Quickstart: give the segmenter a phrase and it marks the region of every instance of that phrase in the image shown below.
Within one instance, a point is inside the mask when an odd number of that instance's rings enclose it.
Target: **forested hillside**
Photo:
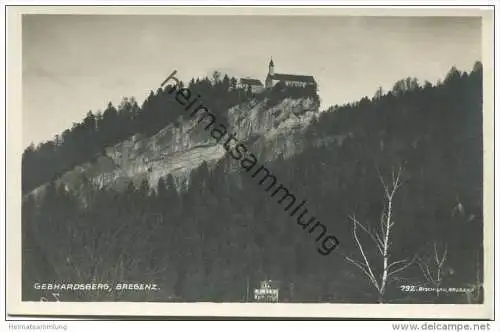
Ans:
[[[167,94],[167,90],[159,89],[155,92],[151,91],[140,107],[134,98],[124,98],[120,104],[116,107],[110,102],[103,112],[99,111],[94,113],[90,110],[84,119],[51,140],[37,145],[31,144],[23,153],[22,173],[22,186],[24,194],[41,185],[56,178],[66,171],[97,156],[107,147],[115,144],[137,133],[149,136],[175,121],[182,112],[182,108],[172,95]],[[222,79],[220,73],[214,71],[213,78],[193,79],[185,86],[201,95],[207,107],[223,121],[229,107],[248,100],[252,95],[243,89],[237,88],[235,77],[229,78],[226,74]]]
[[[280,301],[299,302],[415,302],[482,303],[483,257],[482,168],[482,68],[478,62],[470,73],[451,70],[441,83],[420,85],[412,78],[399,81],[389,93],[377,91],[376,95],[351,104],[333,107],[313,121],[305,133],[308,144],[303,152],[288,159],[278,158],[265,166],[285,185],[306,200],[316,216],[341,242],[330,255],[320,255],[312,238],[244,171],[234,171],[234,163],[228,155],[212,170],[205,164],[192,172],[188,191],[178,191],[171,175],[159,181],[157,190],[151,190],[146,181],[138,188],[132,185],[122,192],[104,188],[87,188],[88,206],[82,207],[73,193],[51,182],[39,203],[28,195],[23,205],[23,299],[39,300],[31,285],[36,281],[108,282],[122,280],[133,282],[156,282],[161,291],[146,293],[109,293],[67,292],[62,295],[62,300],[247,301],[247,287],[267,277],[280,283]],[[119,113],[110,105],[101,117],[89,114],[83,122],[62,134],[62,144],[51,142],[27,149],[23,157],[23,188],[25,192],[56,177],[59,172],[91,158],[104,147],[137,132],[152,134],[176,119],[165,108],[175,108],[162,99],[164,92],[159,91],[146,100],[141,109],[131,100],[119,107]],[[354,216],[370,229],[376,228],[388,212],[383,183],[390,180],[394,170],[400,170],[400,186],[391,202],[392,244],[387,255],[396,260],[408,257],[411,264],[389,278],[386,292],[381,298],[363,271],[349,261],[349,257],[360,257],[358,240],[364,244],[368,258],[377,261],[377,246],[370,247],[367,234],[356,239],[350,218]],[[440,267],[441,286],[473,288],[471,293],[436,294],[432,292],[410,293],[402,291],[401,286],[428,283],[425,263],[434,248],[446,248],[445,259]],[[209,87],[209,81],[192,82],[203,96],[212,96],[213,109],[225,110],[251,96],[242,97],[241,91],[228,89],[229,79]],[[373,266],[375,274],[382,272],[381,267]]]

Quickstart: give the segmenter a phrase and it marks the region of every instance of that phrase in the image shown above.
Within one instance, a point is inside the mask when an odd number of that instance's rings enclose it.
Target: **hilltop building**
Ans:
[[[310,86],[316,88],[317,86],[313,76],[305,75],[286,74],[274,73],[274,63],[271,57],[268,69],[268,74],[265,83],[266,88],[271,88],[279,82],[283,83],[287,86],[306,87]]]
[[[285,74],[279,73],[275,73],[274,68],[274,63],[271,57],[268,68],[268,73],[265,82],[265,88],[267,89],[271,88],[280,82],[286,86],[295,87],[313,87],[314,89],[318,88],[316,82],[313,76],[305,75]],[[241,78],[239,82],[239,87],[244,88],[253,93],[258,93],[264,90],[264,86],[260,80],[252,78]]]
[[[240,87],[244,88],[248,90],[253,93],[257,93],[261,92],[264,88],[264,87],[261,81],[257,79],[247,78],[242,78],[239,83]]]

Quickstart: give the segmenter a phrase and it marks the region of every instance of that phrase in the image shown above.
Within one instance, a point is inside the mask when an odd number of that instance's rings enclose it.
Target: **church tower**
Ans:
[[[269,70],[268,74],[271,76],[275,75],[274,74],[274,63],[272,59],[272,56],[269,64]]]
[[[271,56],[271,59],[269,63],[269,68],[267,77],[265,83],[266,88],[271,88],[272,86],[272,81],[274,74],[274,63]]]

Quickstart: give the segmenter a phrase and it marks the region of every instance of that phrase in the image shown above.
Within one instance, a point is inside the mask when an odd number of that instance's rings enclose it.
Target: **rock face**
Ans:
[[[223,146],[224,138],[218,144],[206,129],[204,123],[199,124],[196,118],[179,118],[178,123],[169,125],[151,137],[147,137],[137,134],[114,146],[105,149],[105,153],[93,161],[80,165],[65,173],[58,181],[71,191],[79,191],[85,183],[100,187],[110,187],[121,191],[131,180],[136,186],[145,178],[154,189],[160,178],[172,174],[179,188],[185,188],[191,171],[199,166],[205,161],[211,167],[225,155],[226,151]],[[264,161],[271,161],[279,156],[286,159],[295,154],[301,152],[304,146],[304,131],[318,112],[319,105],[310,98],[291,99],[287,98],[272,106],[267,99],[258,102],[254,100],[235,106],[228,110],[228,133],[233,133],[240,142],[244,142],[251,152]],[[39,192],[43,188],[38,188],[34,191]]]
[[[267,107],[267,100],[260,103],[251,103],[236,106],[229,110],[229,120],[234,133],[238,133],[238,137],[244,137],[243,141],[255,140],[251,146],[254,154],[259,155],[261,160],[270,161],[281,155],[284,159],[302,151],[303,147],[303,132],[307,127],[311,121],[318,113],[318,106],[312,99],[306,98],[304,99],[286,99],[276,105],[271,107]]]

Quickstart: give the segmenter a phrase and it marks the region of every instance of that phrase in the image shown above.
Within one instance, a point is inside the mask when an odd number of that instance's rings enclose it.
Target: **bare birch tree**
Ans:
[[[395,224],[393,216],[393,204],[395,195],[402,185],[403,168],[400,166],[396,169],[392,170],[391,182],[386,181],[377,170],[379,177],[384,189],[385,199],[384,209],[381,214],[380,223],[378,229],[373,229],[364,225],[353,215],[349,218],[353,224],[353,233],[357,248],[361,256],[361,260],[356,260],[350,257],[346,256],[347,260],[361,270],[368,279],[370,283],[377,291],[379,302],[383,302],[388,283],[394,275],[408,268],[414,261],[416,256],[412,259],[407,258],[398,260],[390,261],[390,255],[392,247],[391,232]],[[359,233],[359,229],[368,235],[372,243],[376,248],[376,258],[369,258],[366,252],[365,245],[360,240]]]
[[[440,296],[440,287],[445,273],[443,265],[446,262],[448,250],[446,243],[440,251],[437,241],[433,241],[432,249],[427,252],[427,253],[417,257],[417,262],[424,276],[428,283],[432,285],[436,290],[436,296]]]

